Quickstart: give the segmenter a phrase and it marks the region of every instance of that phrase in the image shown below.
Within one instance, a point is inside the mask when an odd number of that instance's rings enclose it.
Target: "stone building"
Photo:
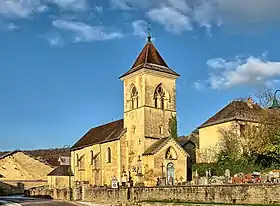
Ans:
[[[61,157],[60,156],[58,160],[60,164],[58,167],[57,167],[47,175],[48,177],[48,184],[50,188],[70,188],[73,183],[73,174],[71,170],[70,163],[70,157],[64,156]]]
[[[168,66],[151,41],[151,37],[148,37],[148,41],[130,69],[120,77],[124,86],[124,118],[91,129],[79,140],[71,147],[71,165],[74,176],[75,183],[87,183],[93,185],[106,185],[110,186],[113,179],[118,181],[121,184],[131,180],[136,184],[155,185],[158,179],[167,184],[173,184],[187,181],[187,160],[189,155],[183,147],[174,139],[170,137],[168,124],[171,117],[176,114],[176,79],[180,76]]]
[[[201,125],[199,126],[197,131],[198,133],[197,137],[198,137],[196,153],[196,161],[199,163],[208,163],[216,161],[216,155],[220,148],[220,143],[222,136],[222,131],[226,131],[229,130],[233,131],[238,135],[243,135],[248,128],[253,129],[250,131],[256,130],[259,126],[259,121],[264,111],[268,111],[275,112],[271,110],[266,110],[261,107],[257,104],[253,102],[254,101],[250,98],[246,100],[235,100],[231,102],[223,108]]]
[[[47,185],[47,174],[54,169],[52,166],[46,162],[38,159],[34,157],[29,154],[22,151],[14,151],[4,155],[0,157],[0,181],[8,184],[15,185],[19,183],[23,183],[26,188],[38,186]]]

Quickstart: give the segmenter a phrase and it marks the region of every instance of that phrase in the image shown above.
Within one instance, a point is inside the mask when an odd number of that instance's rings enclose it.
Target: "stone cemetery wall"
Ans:
[[[95,202],[99,203],[104,202],[108,203],[134,201],[132,202],[147,201],[167,201],[194,202],[205,202],[228,203],[241,203],[239,204],[249,203],[253,204],[261,203],[265,204],[280,203],[280,184],[244,184],[236,185],[230,184],[232,185],[219,185],[197,186],[185,186],[163,187],[140,187],[115,189],[92,187],[85,185],[82,187],[73,189],[73,200]],[[29,190],[29,196],[48,196],[54,199],[69,199],[69,191],[66,189],[55,189],[51,190],[47,188],[37,188]]]

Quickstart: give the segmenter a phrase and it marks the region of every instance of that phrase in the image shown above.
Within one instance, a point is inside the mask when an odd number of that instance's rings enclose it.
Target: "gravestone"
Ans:
[[[230,171],[231,170],[227,169],[225,171],[225,184],[229,184],[230,182]]]

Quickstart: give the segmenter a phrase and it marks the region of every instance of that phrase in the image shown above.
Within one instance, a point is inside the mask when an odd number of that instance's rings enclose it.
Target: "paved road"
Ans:
[[[74,206],[77,204],[66,203],[66,202],[43,199],[27,198],[19,197],[21,198],[13,197],[0,197],[0,205],[11,206],[49,206]]]

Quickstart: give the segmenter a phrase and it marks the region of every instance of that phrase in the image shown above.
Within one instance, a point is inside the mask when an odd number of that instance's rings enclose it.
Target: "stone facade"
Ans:
[[[117,180],[119,184],[132,180],[134,184],[143,184],[151,186],[155,186],[158,178],[162,178],[164,168],[164,176],[168,174],[172,179],[173,185],[177,181],[187,182],[187,161],[188,155],[178,142],[173,140],[172,138],[166,139],[170,136],[169,131],[169,121],[176,113],[176,79],[180,76],[165,65],[162,59],[159,63],[166,66],[151,64],[145,65],[148,61],[155,63],[161,58],[152,43],[148,42],[136,61],[139,63],[139,58],[147,58],[143,62],[134,68],[133,71],[121,77],[124,87],[124,118],[115,122],[109,123],[92,129],[86,134],[72,147],[71,156],[71,165],[74,176],[74,183],[101,186],[111,186],[113,178]],[[102,136],[102,141],[98,132],[103,134],[110,130],[109,125],[114,125],[122,123],[122,132],[120,136],[111,138],[113,131],[109,134]],[[176,158],[166,158],[166,153],[171,149],[175,154]],[[93,143],[91,145],[89,139],[90,137]],[[151,66],[154,69],[146,69]],[[148,149],[151,153],[147,153]],[[145,48],[149,49],[146,52]],[[98,130],[97,128],[103,128]]]
[[[187,186],[163,187],[123,188],[119,189],[97,188],[85,186],[80,190],[83,194],[78,195],[78,188],[74,189],[74,200],[80,200],[88,202],[103,203],[113,203],[120,202],[118,203],[158,201],[165,202],[163,201],[175,202],[203,202],[226,203],[249,204],[273,204],[280,203],[280,198],[278,194],[280,193],[280,184],[242,184],[240,185],[222,185],[200,186]],[[57,189],[53,190],[43,189],[33,189],[29,191],[30,196],[40,196],[49,195],[55,199],[67,199],[67,190],[61,190]]]

